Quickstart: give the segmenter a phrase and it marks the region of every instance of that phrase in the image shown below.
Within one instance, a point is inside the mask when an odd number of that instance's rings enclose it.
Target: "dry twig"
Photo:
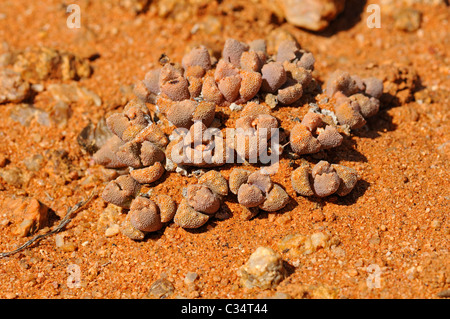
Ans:
[[[87,200],[78,202],[75,206],[69,207],[66,214],[57,226],[52,230],[44,234],[39,234],[35,236],[31,239],[16,249],[12,251],[8,252],[0,253],[0,258],[8,257],[9,256],[21,251],[25,249],[31,245],[35,242],[41,239],[56,233],[60,232],[72,219],[72,215],[76,213],[82,209],[86,205],[91,201],[94,196],[95,190],[90,195]]]

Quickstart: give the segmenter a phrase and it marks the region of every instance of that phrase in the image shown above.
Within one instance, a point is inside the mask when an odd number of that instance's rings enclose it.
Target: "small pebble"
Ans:
[[[0,154],[0,168],[1,168],[5,167],[8,161],[7,157],[2,154]]]
[[[256,287],[262,289],[268,289],[276,287],[285,277],[286,273],[281,256],[272,249],[267,247],[258,247],[245,264],[239,270],[240,281],[243,286],[247,288],[252,288]]]
[[[64,235],[62,234],[56,234],[55,237],[55,244],[57,248],[59,248],[63,246],[64,244]]]
[[[106,229],[105,234],[106,237],[112,237],[120,233],[120,229],[119,225],[115,224],[113,224],[113,225]]]
[[[150,286],[149,293],[149,297],[160,299],[164,299],[169,297],[174,293],[175,289],[172,283],[166,279],[165,278],[161,278],[157,280]]]
[[[21,75],[9,69],[2,69],[0,72],[0,104],[7,103],[19,103],[26,99],[30,95],[31,91],[31,87],[29,83],[21,77]]]
[[[241,206],[242,210],[242,214],[241,212],[240,217],[242,220],[250,220],[259,214],[260,211],[258,207],[249,207]]]
[[[18,297],[16,293],[13,293],[9,292],[11,293],[6,293],[5,296],[6,299],[16,299]]]
[[[402,31],[408,32],[412,32],[416,31],[420,28],[422,16],[421,12],[417,10],[410,8],[401,8],[394,16],[394,20],[395,20],[394,24],[395,28],[396,28]]]
[[[437,296],[441,298],[450,298],[450,289],[446,289],[448,290],[443,290],[438,293]]]
[[[70,242],[63,244],[60,248],[59,246],[60,250],[61,250],[65,252],[72,252],[76,250],[77,250],[77,246],[73,243],[71,242]]]
[[[184,280],[185,284],[189,285],[190,284],[194,283],[197,278],[198,278],[198,274],[194,272],[188,272],[185,276]]]
[[[128,237],[133,240],[139,241],[144,239],[145,235],[145,232],[143,232],[137,229],[131,224],[128,215],[127,217],[120,227],[120,232],[124,235]]]
[[[231,111],[240,111],[244,108],[242,107],[244,106],[240,105],[234,103],[231,103],[229,107]]]

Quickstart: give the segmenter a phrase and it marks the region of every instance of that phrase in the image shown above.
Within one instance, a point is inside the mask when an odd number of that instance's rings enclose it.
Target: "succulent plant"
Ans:
[[[299,194],[303,196],[311,196],[315,195],[319,197],[324,197],[336,194],[339,196],[345,196],[351,192],[360,178],[356,170],[342,165],[332,164],[326,161],[320,161],[311,169],[309,165],[304,163],[294,170],[291,176],[291,181],[293,189]]]

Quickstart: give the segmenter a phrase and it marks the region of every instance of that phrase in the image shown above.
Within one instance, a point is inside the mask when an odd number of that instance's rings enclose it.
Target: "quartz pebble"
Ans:
[[[283,238],[278,244],[278,249],[283,251],[287,251],[287,253],[290,257],[297,258],[303,255],[308,255],[317,251],[322,248],[326,248],[330,247],[332,240],[331,236],[329,234],[322,232],[317,232],[308,236],[302,235],[297,233],[288,235]]]
[[[329,24],[344,8],[345,0],[280,0],[275,2],[275,3],[279,8],[288,22],[296,26],[315,31],[319,31],[325,29]]]
[[[420,28],[422,17],[421,12],[412,8],[402,8],[394,14],[394,25],[396,29],[407,32],[412,32],[416,31]]]
[[[251,288],[270,289],[275,287],[286,277],[286,273],[281,256],[272,249],[267,247],[258,247],[245,264],[239,270],[240,281],[243,286],[247,288]]]
[[[152,283],[150,287],[149,292],[149,297],[159,299],[164,299],[169,297],[174,293],[175,289],[173,285],[170,281],[165,278],[161,278]]]
[[[21,51],[12,51],[10,61],[11,66],[14,71],[21,74],[24,79],[33,83],[37,83],[49,79],[57,79],[65,81],[72,80],[77,80],[90,77],[93,72],[89,59],[81,57],[72,53],[42,46],[43,47],[34,47]]]
[[[113,224],[113,225],[106,229],[105,234],[106,237],[112,237],[120,233],[120,229],[119,225],[115,224]]]
[[[124,235],[128,237],[133,240],[139,241],[144,239],[146,233],[137,229],[132,225],[130,221],[129,216],[127,216],[127,217],[120,227],[120,232]]]
[[[187,285],[194,283],[197,278],[198,278],[198,274],[194,272],[188,272],[185,276],[184,280],[185,284],[189,284]]]
[[[19,103],[23,101],[30,96],[31,91],[31,87],[29,83],[21,77],[21,75],[9,69],[0,70],[0,104],[7,103]]]

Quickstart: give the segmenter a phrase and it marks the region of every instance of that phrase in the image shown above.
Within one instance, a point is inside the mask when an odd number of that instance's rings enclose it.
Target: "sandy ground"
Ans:
[[[86,100],[70,103],[71,112],[67,125],[41,125],[35,120],[25,127],[9,117],[16,104],[0,105],[0,152],[6,160],[4,168],[18,168],[25,178],[21,186],[14,186],[0,178],[0,251],[9,251],[28,240],[13,234],[16,223],[13,213],[17,198],[33,197],[49,207],[55,215],[52,221],[54,227],[69,207],[88,197],[91,192],[100,193],[107,181],[107,173],[77,144],[77,136],[86,125],[122,108],[131,95],[131,86],[155,65],[163,52],[177,62],[190,47],[202,43],[219,53],[227,36],[243,41],[269,37],[280,30],[290,32],[304,48],[312,52],[316,59],[315,77],[323,82],[338,67],[354,74],[373,74],[380,65],[398,63],[416,71],[421,80],[412,102],[387,105],[362,129],[353,133],[339,149],[325,153],[325,159],[355,168],[363,176],[354,191],[344,198],[310,199],[296,195],[290,183],[291,161],[284,156],[280,170],[272,179],[284,187],[291,198],[289,205],[278,213],[263,213],[251,221],[242,220],[236,198],[231,195],[224,201],[231,212],[230,219],[212,221],[196,231],[187,231],[173,224],[137,243],[121,234],[106,238],[105,231],[110,225],[125,220],[125,214],[105,211],[106,204],[98,195],[76,216],[63,232],[65,249],[58,248],[53,235],[19,253],[0,260],[0,298],[151,298],[156,296],[149,293],[151,284],[162,277],[175,287],[169,298],[256,298],[277,296],[299,298],[438,298],[438,293],[450,289],[449,167],[450,141],[449,105],[450,82],[449,67],[449,7],[444,5],[414,5],[423,14],[421,28],[411,33],[394,28],[395,9],[381,7],[381,29],[368,29],[366,22],[368,14],[361,5],[352,5],[325,32],[311,33],[279,21],[268,11],[259,9],[250,1],[233,1],[213,2],[184,13],[161,17],[154,8],[137,16],[130,10],[107,1],[80,1],[82,20],[80,29],[67,29],[64,2],[53,0],[38,3],[21,1],[3,1],[0,11],[0,38],[12,50],[46,46],[91,58],[93,75],[75,83],[96,93],[102,100],[101,106]],[[279,252],[290,267],[290,275],[275,288],[267,290],[241,288],[237,271],[258,246],[268,246]],[[318,232],[327,232],[337,239],[332,246],[307,255],[292,256],[278,249],[278,242],[287,235],[297,233],[308,235]],[[182,188],[197,180],[168,172],[153,192],[170,194],[179,204]],[[278,107],[273,113],[287,131],[293,127],[295,117],[301,117],[308,107]],[[55,103],[50,93],[45,90],[33,99],[34,106],[48,112]],[[367,284],[370,265],[379,269],[380,286],[370,289]],[[37,154],[44,156],[37,170],[28,169],[24,162]],[[67,281],[75,273],[70,269],[79,269],[79,288],[73,288]],[[190,272],[198,273],[198,277],[193,284],[185,283],[185,275]],[[227,178],[233,166],[224,166],[221,171]],[[225,110],[231,124],[236,116]],[[319,160],[313,156],[306,156],[313,164]],[[45,80],[45,86],[62,80]]]

